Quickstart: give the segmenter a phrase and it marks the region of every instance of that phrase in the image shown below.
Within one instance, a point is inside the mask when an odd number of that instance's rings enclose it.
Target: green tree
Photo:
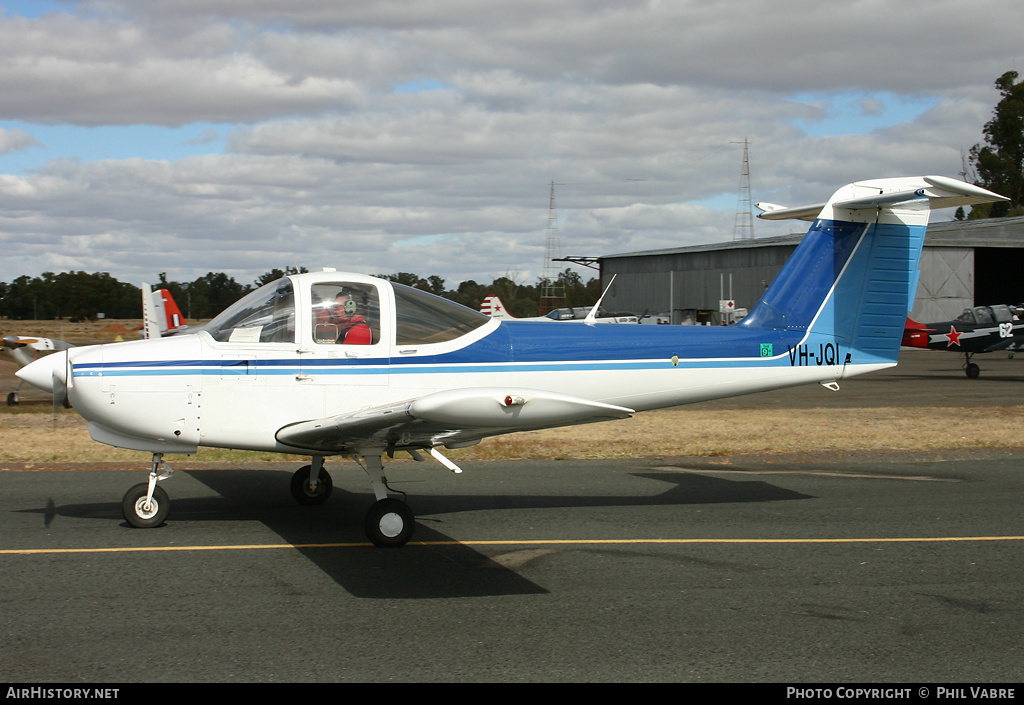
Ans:
[[[994,110],[992,119],[984,126],[985,143],[975,145],[970,149],[968,163],[973,174],[965,173],[966,177],[976,184],[1009,198],[1009,202],[986,204],[972,207],[969,218],[1001,217],[1024,214],[1024,82],[1017,82],[1018,75],[1017,71],[1008,71],[994,82],[1002,97]]]
[[[400,272],[392,274],[378,274],[374,276],[396,283],[430,292],[433,292],[431,281],[422,278],[414,273],[404,272]],[[444,280],[440,279],[442,289]]]
[[[1,314],[14,319],[69,319],[73,321],[94,320],[100,312],[111,318],[137,318],[141,316],[141,299],[139,289],[132,285],[119,282],[107,273],[87,273],[82,271],[60,273],[44,272],[40,277],[32,278],[23,276],[2,287],[3,297],[0,307]]]
[[[436,275],[431,275],[427,278],[428,288],[429,292],[438,296],[443,296],[445,292],[444,285],[446,280]]]
[[[294,267],[288,266],[283,270],[275,268],[263,274],[255,280],[255,286],[259,287],[271,282],[275,281],[286,276],[309,272],[305,267]]]
[[[49,310],[48,297],[43,290],[44,286],[42,280],[24,275],[15,279],[8,285],[4,303],[4,315],[16,320],[37,319],[44,319]],[[41,307],[44,315],[39,315]]]
[[[251,288],[240,283],[223,273],[210,273],[195,280],[189,287],[191,302],[191,307],[197,319],[211,318],[219,313],[249,292]]]

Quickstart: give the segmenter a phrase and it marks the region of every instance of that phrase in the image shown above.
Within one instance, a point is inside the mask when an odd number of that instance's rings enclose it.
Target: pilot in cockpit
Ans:
[[[343,287],[337,294],[333,305],[325,310],[317,311],[317,334],[318,342],[335,342],[340,344],[361,345],[368,345],[372,343],[372,333],[369,325],[360,311],[359,298],[356,292]],[[338,327],[336,339],[330,341],[322,340],[322,332],[327,325]]]

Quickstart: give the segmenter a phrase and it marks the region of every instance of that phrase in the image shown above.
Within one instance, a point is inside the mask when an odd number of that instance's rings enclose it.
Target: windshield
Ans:
[[[205,328],[218,342],[270,342],[295,343],[294,298],[292,285],[289,279],[285,278],[267,284],[244,297],[213,319]]]

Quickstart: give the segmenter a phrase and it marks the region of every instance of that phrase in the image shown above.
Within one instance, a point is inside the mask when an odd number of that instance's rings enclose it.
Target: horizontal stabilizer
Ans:
[[[755,206],[763,211],[758,217],[767,220],[780,220],[795,219],[809,221],[815,220],[826,204],[822,203],[806,206],[789,208],[780,205],[762,202],[758,202]]]
[[[849,187],[858,196],[844,199],[839,191],[830,203],[789,208],[765,202],[756,204],[763,212],[757,217],[767,220],[795,219],[813,221],[829,206],[833,209],[856,210],[907,207],[933,210],[1009,199],[977,186],[943,176],[925,176],[903,179],[887,179],[876,181],[857,182]]]

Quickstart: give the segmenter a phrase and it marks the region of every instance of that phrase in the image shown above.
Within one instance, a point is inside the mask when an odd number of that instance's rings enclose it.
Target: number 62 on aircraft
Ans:
[[[402,546],[410,539],[416,521],[406,501],[391,496],[382,461],[398,452],[431,457],[454,472],[461,472],[439,449],[470,446],[494,435],[625,418],[642,411],[811,383],[836,389],[841,379],[896,365],[904,325],[916,288],[919,260],[930,210],[1006,199],[987,190],[941,176],[864,180],[840,188],[827,202],[794,209],[763,203],[761,218],[812,220],[812,227],[757,305],[741,323],[728,327],[597,325],[553,326],[537,322],[494,319],[431,294],[372,277],[331,271],[288,276],[255,290],[196,332],[169,338],[75,348],[38,360],[16,373],[27,382],[70,400],[96,441],[153,455],[148,481],[132,487],[121,502],[126,520],[135,527],[159,526],[168,516],[170,501],[160,483],[173,472],[163,459],[165,453],[193,454],[202,446],[304,454],[312,460],[292,476],[291,493],[303,505],[325,502],[333,484],[323,466],[326,456],[351,456],[366,472],[376,499],[365,516],[368,539],[378,546]]]

